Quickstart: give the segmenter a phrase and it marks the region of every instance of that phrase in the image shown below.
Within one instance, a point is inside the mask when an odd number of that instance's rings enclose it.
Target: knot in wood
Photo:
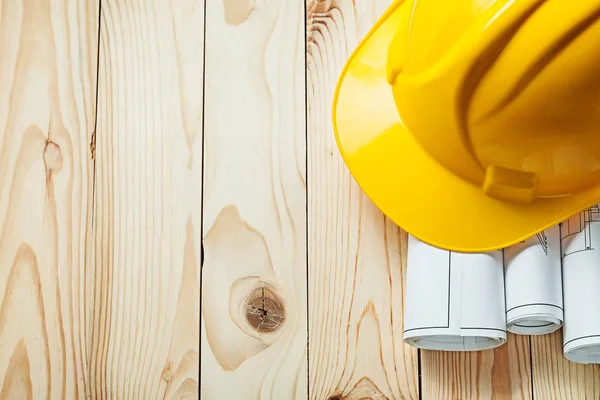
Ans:
[[[63,158],[61,150],[59,146],[55,143],[49,140],[46,144],[43,155],[44,161],[47,171],[51,172],[55,174],[61,170],[63,162]]]
[[[245,313],[246,319],[250,326],[258,332],[265,333],[274,332],[280,328],[285,319],[285,309],[282,299],[273,291],[269,288],[264,286],[255,289],[247,296],[245,304]]]

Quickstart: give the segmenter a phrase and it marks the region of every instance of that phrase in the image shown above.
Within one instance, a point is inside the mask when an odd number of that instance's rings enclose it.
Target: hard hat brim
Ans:
[[[528,204],[504,202],[487,196],[479,187],[458,177],[443,167],[422,148],[403,124],[395,106],[391,88],[386,79],[386,63],[389,46],[402,20],[403,13],[410,12],[410,7],[403,7],[403,1],[396,1],[377,22],[352,54],[340,76],[333,101],[333,125],[338,148],[351,174],[369,198],[397,225],[415,237],[433,246],[460,252],[479,252],[503,248],[519,242],[565,220],[574,214],[600,201],[600,185],[568,196],[549,198],[539,198]]]

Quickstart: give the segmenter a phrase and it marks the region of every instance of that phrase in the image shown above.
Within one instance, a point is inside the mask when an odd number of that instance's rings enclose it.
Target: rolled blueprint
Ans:
[[[560,224],[562,254],[564,306],[563,350],[566,358],[574,362],[586,364],[591,363],[600,363],[600,211],[597,205],[572,217]]]
[[[501,250],[484,253],[466,254],[447,251],[430,246],[409,235],[405,297],[404,328],[404,341],[415,347],[432,350],[467,351],[490,349],[500,346],[506,341],[505,299],[504,292],[504,273]]]
[[[545,334],[553,332],[560,328],[563,322],[562,278],[560,246],[560,231],[558,225],[529,238],[522,242],[504,249],[506,307],[507,330],[517,334]]]

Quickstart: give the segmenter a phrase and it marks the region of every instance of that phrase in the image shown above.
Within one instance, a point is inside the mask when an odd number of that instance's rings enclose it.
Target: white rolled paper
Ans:
[[[564,307],[563,350],[566,358],[574,362],[586,364],[593,363],[600,364],[600,211],[597,205],[572,217],[560,224],[561,234],[563,277]]]
[[[514,333],[530,335],[551,333],[560,328],[563,322],[562,278],[560,246],[560,231],[557,225],[504,250],[505,276],[506,310],[507,330]]]
[[[414,347],[432,350],[461,351],[472,351],[496,348],[506,342],[505,298],[504,293],[504,272],[501,251],[472,254],[465,254],[447,251],[430,246],[409,235],[405,297],[404,330],[404,341]]]

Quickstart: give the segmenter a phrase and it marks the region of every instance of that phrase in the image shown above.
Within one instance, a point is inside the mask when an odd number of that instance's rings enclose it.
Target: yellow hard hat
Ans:
[[[348,61],[340,77],[334,98],[333,121],[337,143],[344,160],[355,179],[376,205],[399,226],[414,236],[436,247],[463,252],[475,252],[503,248],[523,240],[600,201],[600,0],[397,0],[389,8],[359,45]]]

